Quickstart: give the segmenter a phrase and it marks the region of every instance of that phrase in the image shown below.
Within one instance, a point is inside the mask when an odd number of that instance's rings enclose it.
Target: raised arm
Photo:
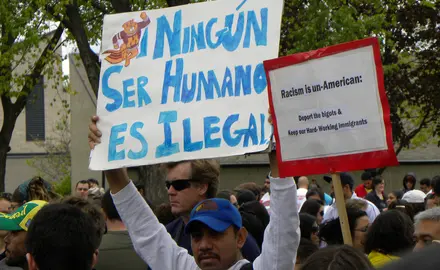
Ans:
[[[297,251],[300,239],[299,220],[297,206],[296,186],[293,178],[279,178],[275,152],[269,154],[271,169],[271,197],[270,206],[271,212],[269,224],[265,231],[261,255],[254,261],[253,265],[255,270],[287,270],[294,269]]]
[[[187,270],[198,269],[193,257],[189,255],[186,249],[179,247],[167,232],[164,226],[160,224],[153,212],[139,193],[134,185],[129,179],[126,169],[117,169],[105,171],[106,176],[114,203],[122,220],[126,226],[130,235],[134,248],[141,258],[153,269]],[[89,141],[91,149],[99,142],[100,134],[96,127],[96,122],[98,118],[94,117],[90,126]]]

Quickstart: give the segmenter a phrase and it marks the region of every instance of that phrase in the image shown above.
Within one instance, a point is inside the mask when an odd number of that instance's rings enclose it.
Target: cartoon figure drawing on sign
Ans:
[[[102,53],[105,54],[110,54],[104,59],[113,64],[117,64],[125,61],[125,67],[128,67],[130,65],[130,61],[138,55],[139,51],[138,47],[141,37],[142,29],[147,27],[150,23],[150,19],[145,12],[142,12],[140,16],[143,20],[140,22],[135,22],[133,19],[124,23],[122,26],[125,29],[113,36],[113,43],[115,50],[107,50]],[[120,41],[123,43],[120,46]]]

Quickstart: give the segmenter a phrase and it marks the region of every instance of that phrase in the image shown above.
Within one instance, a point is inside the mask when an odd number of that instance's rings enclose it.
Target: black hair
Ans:
[[[93,178],[90,178],[86,181],[89,183],[93,183],[99,186],[99,184],[98,180],[97,180]]]
[[[348,173],[342,172],[344,173],[340,173],[340,178],[342,186],[343,187],[347,185],[348,185],[351,191],[353,190],[354,185],[354,181],[352,175]]]
[[[1,192],[0,195],[0,199],[6,200],[10,202],[12,201],[12,194],[10,193],[5,192]]]
[[[434,176],[431,180],[431,186],[433,191],[436,195],[440,195],[440,175],[436,175],[438,176]]]
[[[413,207],[411,204],[404,200],[398,199],[398,200],[391,202],[389,206],[388,205],[388,210],[394,210],[399,211],[407,215],[411,220],[412,221],[414,221],[414,216],[415,216]]]
[[[432,186],[431,185],[431,180],[428,178],[424,178],[420,181],[420,185]]]
[[[312,233],[314,232],[313,229],[313,225],[316,224],[316,217],[306,213],[300,213],[299,215],[300,225],[301,237],[311,240]]]
[[[313,254],[301,265],[301,269],[326,270],[338,270],[342,269],[361,270],[367,270],[374,269],[367,257],[361,252],[352,247],[345,245],[340,246],[333,246],[324,248],[319,250]]]
[[[409,173],[408,175],[407,173],[403,179],[403,182],[404,192],[409,191],[408,186],[407,188],[407,183],[408,183],[410,178],[412,179],[411,182],[413,182],[413,185],[411,190],[414,190],[417,182],[416,176],[413,173]]]
[[[120,216],[115,206],[109,190],[107,191],[106,191],[102,197],[101,201],[101,205],[104,212],[106,216],[109,220],[117,220],[122,221]]]
[[[90,270],[92,267],[94,254],[96,250],[97,235],[95,233],[94,223],[91,217],[84,213],[79,209],[70,205],[58,203],[45,206],[35,216],[30,225],[25,242],[26,251],[31,254],[35,261],[39,269],[50,270]]]
[[[80,181],[76,183],[76,188],[77,188],[79,184],[86,184],[90,187],[89,181],[87,180],[80,180]]]
[[[395,196],[397,200],[401,200],[404,194],[402,190],[396,190],[389,193],[395,194],[393,195]]]
[[[236,196],[238,204],[238,205],[242,205],[242,204],[247,202],[256,201],[256,199],[255,195],[252,191],[245,189],[240,189],[242,190],[237,190],[236,193],[237,194]]]
[[[321,224],[319,232],[319,238],[324,241],[329,245],[340,245],[344,244],[343,239],[339,218],[334,219]],[[354,235],[354,231],[356,228],[357,220],[363,216],[367,216],[366,212],[358,209],[352,208],[348,208],[347,213],[348,221],[351,235]]]
[[[222,190],[217,193],[216,198],[220,198],[225,199],[229,201],[230,201],[231,194],[232,195],[233,195],[232,191],[228,190]]]
[[[168,224],[175,220],[177,218],[173,215],[172,210],[172,208],[170,203],[163,203],[156,207],[155,211],[154,211],[156,216],[160,223],[161,223],[166,226]]]
[[[306,194],[306,198],[308,201],[309,197],[317,195],[321,198],[321,201],[325,201],[324,193],[319,189],[317,188],[313,188],[309,190]]]
[[[374,191],[377,185],[381,184],[383,181],[383,179],[379,176],[377,176],[373,178],[372,185],[372,190]]]
[[[413,223],[409,217],[400,211],[394,210],[390,210],[381,213],[375,220],[367,233],[365,245],[365,251],[367,255],[374,250],[386,255],[398,255],[405,251],[412,249],[414,245],[413,237],[414,229]]]
[[[252,202],[247,202],[241,205],[239,209],[242,219],[243,225],[247,230],[254,238],[261,250],[264,237],[264,232],[266,228],[269,223],[269,215],[266,209],[260,202],[256,201],[250,201]]]
[[[300,241],[299,247],[298,248],[296,262],[302,264],[300,263],[304,263],[311,255],[319,250],[318,246],[310,240],[305,238],[301,238]]]
[[[300,213],[305,213],[309,214],[313,216],[316,216],[320,210],[323,205],[322,202],[314,199],[307,199],[303,204],[301,208]]]
[[[104,233],[106,228],[104,217],[102,211],[96,205],[89,201],[79,197],[71,196],[63,199],[62,203],[71,205],[78,208],[83,212],[90,216],[94,222],[95,228],[95,233],[97,236],[97,241],[95,244],[95,250],[99,247]]]
[[[427,194],[424,200],[425,208],[427,211],[427,204],[428,200],[430,200],[435,199],[436,195],[434,193],[430,193],[428,194]]]

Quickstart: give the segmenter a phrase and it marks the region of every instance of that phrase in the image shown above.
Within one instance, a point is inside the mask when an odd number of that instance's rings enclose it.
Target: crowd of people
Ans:
[[[326,194],[314,178],[310,181],[306,176],[279,178],[275,152],[270,152],[270,172],[257,183],[242,183],[232,190],[220,190],[220,167],[217,161],[209,159],[175,162],[161,165],[165,176],[164,186],[168,192],[169,202],[155,206],[145,197],[145,186],[132,183],[125,169],[105,171],[110,190],[105,191],[94,178],[77,182],[73,195],[63,198],[54,192],[50,183],[40,177],[35,177],[19,185],[12,194],[4,193],[0,196],[0,269],[48,270],[165,269],[241,270],[249,269],[280,270],[317,269],[411,269],[412,260],[424,258],[423,262],[439,259],[429,254],[440,250],[435,244],[440,243],[440,176],[421,180],[418,188],[415,173],[405,175],[402,189],[384,194],[384,178],[370,170],[361,174],[362,183],[355,188],[353,175],[346,173],[340,173],[352,244],[345,245],[330,176],[323,179],[331,185],[332,192]],[[100,142],[100,133],[96,126],[98,118],[94,117],[90,126],[89,141],[91,149]]]

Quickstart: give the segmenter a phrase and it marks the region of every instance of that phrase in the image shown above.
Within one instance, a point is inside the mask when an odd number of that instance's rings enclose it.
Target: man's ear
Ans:
[[[207,190],[208,188],[208,184],[204,183],[200,183],[198,189],[198,191],[200,196],[206,195]]]
[[[248,232],[246,228],[242,227],[238,232],[237,235],[237,246],[240,250],[243,247],[246,241],[248,234]]]
[[[38,270],[38,268],[34,259],[30,253],[28,253],[27,252],[26,257],[28,264],[28,269],[31,270]]]
[[[92,262],[92,268],[94,268],[94,266],[98,263],[98,259],[99,251],[98,249],[94,252]]]

